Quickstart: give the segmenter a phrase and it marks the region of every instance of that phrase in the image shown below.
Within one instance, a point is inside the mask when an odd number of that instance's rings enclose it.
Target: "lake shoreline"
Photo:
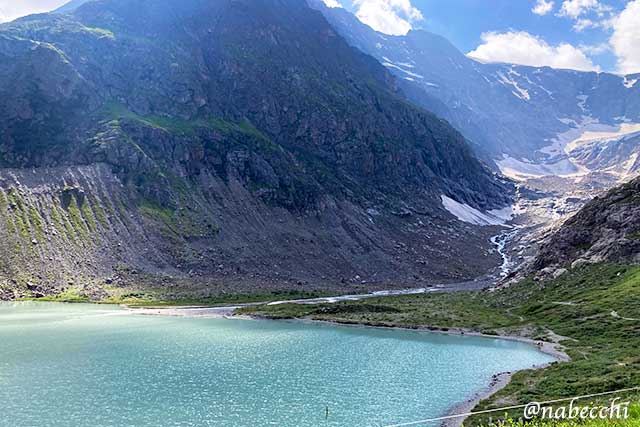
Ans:
[[[507,386],[515,373],[530,369],[537,370],[544,369],[555,363],[564,363],[572,360],[564,351],[562,346],[556,342],[538,341],[525,337],[504,334],[492,335],[485,334],[464,328],[450,328],[443,330],[439,328],[421,327],[409,327],[392,324],[373,324],[356,322],[333,320],[295,319],[271,319],[267,317],[242,315],[243,316],[230,316],[226,318],[240,318],[258,320],[282,320],[296,322],[319,323],[324,324],[368,328],[385,329],[431,333],[454,336],[464,336],[497,339],[519,342],[534,346],[542,353],[553,357],[555,361],[512,372],[502,372],[494,374],[489,385],[483,389],[477,392],[463,402],[455,405],[445,413],[444,417],[460,415],[460,417],[453,418],[442,422],[440,427],[460,427],[468,417],[461,414],[469,414],[481,401],[490,397]]]
[[[268,320],[279,320],[283,321],[346,326],[361,328],[385,329],[431,333],[455,336],[464,336],[497,339],[520,342],[536,347],[537,350],[554,358],[555,361],[525,369],[543,369],[554,363],[570,362],[571,358],[565,353],[564,348],[558,342],[538,341],[522,336],[502,334],[490,335],[464,328],[450,328],[444,329],[425,326],[417,327],[408,327],[390,323],[370,322],[366,323],[342,320],[321,320],[301,318],[274,319],[268,317],[253,315],[234,315],[233,313],[237,307],[174,307],[172,308],[147,308],[127,309],[135,314],[148,315],[212,318],[240,319],[261,321]],[[477,404],[493,395],[508,385],[516,372],[501,372],[493,375],[489,385],[462,402],[451,407],[444,416],[462,415],[460,417],[447,420],[441,423],[441,427],[460,427],[467,417],[461,414],[469,414]]]
[[[372,322],[360,322],[337,319],[333,320],[324,320],[300,318],[288,318],[280,319],[254,315],[234,315],[233,311],[242,306],[231,306],[213,307],[191,306],[164,308],[132,308],[125,306],[128,311],[135,314],[181,317],[221,318],[236,319],[269,320],[278,320],[313,323],[331,324],[345,326],[360,327],[436,333],[450,335],[480,337],[521,342],[534,346],[540,351],[553,357],[560,362],[567,362],[572,359],[563,351],[561,346],[556,342],[541,341],[517,335],[499,334],[485,334],[470,329],[453,327],[446,329],[426,326],[414,327],[404,326],[392,323]]]

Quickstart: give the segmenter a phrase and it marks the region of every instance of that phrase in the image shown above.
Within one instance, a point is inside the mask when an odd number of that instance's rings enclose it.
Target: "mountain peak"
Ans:
[[[13,219],[12,205],[33,213],[33,220],[6,231],[11,248],[23,248],[11,263],[14,269],[27,269],[54,289],[65,276],[84,281],[128,271],[143,272],[133,279],[177,283],[206,292],[207,282],[236,287],[259,280],[267,286],[290,286],[301,281],[349,284],[355,275],[376,283],[409,283],[477,276],[494,262],[486,230],[459,222],[441,206],[442,194],[480,210],[502,207],[510,201],[510,186],[473,157],[463,136],[445,122],[408,102],[397,89],[398,81],[375,59],[348,45],[319,13],[298,0],[199,0],[175,1],[103,0],[87,2],[68,14],[43,15],[0,29],[0,55],[13,58],[0,64],[0,198],[8,200],[4,214]],[[449,245],[462,245],[474,244],[482,255],[450,260]],[[72,259],[80,253],[96,261],[74,271]],[[60,224],[51,237],[48,224]],[[58,256],[62,246],[71,258]]]

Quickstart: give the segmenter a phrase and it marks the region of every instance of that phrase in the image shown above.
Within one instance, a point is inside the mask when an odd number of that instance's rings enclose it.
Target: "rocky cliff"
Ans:
[[[640,178],[636,178],[628,183],[614,189],[601,197],[596,197],[575,215],[569,219],[542,244],[540,252],[533,266],[536,270],[555,267],[578,266],[588,263],[607,262],[640,262]]]
[[[374,287],[470,278],[484,272],[496,262],[487,239],[489,231],[458,222],[441,207],[443,194],[481,210],[507,205],[512,188],[473,157],[462,136],[445,122],[405,101],[393,76],[375,60],[350,47],[317,12],[297,0],[146,1],[102,0],[87,2],[71,12],[30,16],[0,27],[0,252],[0,291],[5,298],[63,292],[75,287],[98,298],[111,287],[140,282],[170,297],[185,294],[205,296],[230,290],[249,291],[264,287]]]

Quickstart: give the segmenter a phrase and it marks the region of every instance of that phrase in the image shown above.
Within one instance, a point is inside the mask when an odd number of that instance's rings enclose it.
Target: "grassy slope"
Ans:
[[[148,288],[141,290],[134,290],[126,288],[107,287],[108,298],[96,302],[81,294],[81,288],[71,288],[60,294],[38,298],[22,298],[23,301],[27,300],[57,302],[78,303],[123,304],[133,307],[165,307],[188,306],[217,306],[256,303],[302,299],[318,298],[333,295],[326,292],[313,291],[279,290],[241,294],[237,293],[216,296],[205,298],[192,298],[186,297],[167,299],[161,290],[155,291]]]
[[[629,407],[629,418],[625,420],[597,420],[582,422],[575,420],[570,420],[559,422],[547,421],[539,420],[531,421],[527,423],[520,421],[509,419],[502,423],[497,424],[500,427],[638,427],[640,424],[640,404],[636,404]]]
[[[392,297],[386,297],[331,305],[303,306],[291,304],[245,308],[240,313],[274,317],[300,317],[377,325],[393,325],[409,327],[430,327],[435,329],[464,328],[486,333],[521,334],[538,339],[552,339],[550,331],[568,338],[562,341],[572,359],[570,363],[557,363],[544,370],[518,372],[507,387],[479,405],[476,409],[488,409],[533,401],[542,401],[640,386],[640,320],[626,320],[613,316],[612,311],[627,319],[640,319],[640,268],[611,264],[594,266],[567,273],[555,281],[542,283],[525,281],[501,291]]]

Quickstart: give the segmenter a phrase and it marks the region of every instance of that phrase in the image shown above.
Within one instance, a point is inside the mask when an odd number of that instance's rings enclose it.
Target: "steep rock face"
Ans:
[[[537,270],[553,266],[560,266],[572,263],[577,265],[589,262],[640,262],[640,177],[630,182],[614,189],[604,196],[595,198],[574,216],[569,219],[541,245],[541,250],[533,266]]]
[[[231,285],[293,286],[298,283],[397,284],[466,278],[483,272],[495,261],[487,248],[487,232],[457,222],[440,206],[441,193],[480,209],[498,208],[509,202],[510,186],[475,160],[462,137],[445,122],[408,104],[398,92],[395,79],[379,63],[349,46],[318,13],[296,0],[149,1],[102,0],[85,3],[69,14],[36,15],[0,26],[0,117],[0,186],[7,202],[2,210],[4,231],[12,242],[1,249],[15,259],[4,267],[4,290],[30,287],[59,290],[68,285],[63,277],[74,276],[74,282],[98,283],[109,273],[132,270],[200,283],[210,293]],[[93,265],[70,262],[74,254],[95,254]],[[459,255],[466,245],[478,250]],[[71,247],[66,257],[58,248]]]
[[[390,36],[376,32],[343,8],[328,8],[319,0],[309,0],[312,5],[322,11],[333,26],[350,44],[375,57],[392,73],[398,77],[400,86],[414,102],[431,110],[448,120],[470,140],[478,154],[494,160],[504,173],[517,173],[538,176],[574,173],[581,167],[588,167],[595,171],[604,169],[608,166],[592,162],[585,165],[566,148],[568,142],[586,132],[619,132],[626,126],[640,124],[640,75],[621,76],[610,74],[504,64],[484,64],[467,57],[443,37],[422,30],[410,31],[406,36]]]

